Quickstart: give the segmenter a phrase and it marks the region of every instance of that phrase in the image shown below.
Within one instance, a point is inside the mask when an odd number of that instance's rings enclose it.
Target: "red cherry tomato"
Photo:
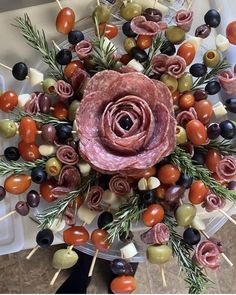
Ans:
[[[121,56],[120,61],[121,62],[125,65],[126,65],[134,58],[132,56],[128,54],[125,54]]]
[[[18,98],[17,94],[13,91],[5,91],[0,97],[0,109],[4,112],[10,112],[17,106],[18,102]]]
[[[216,173],[216,168],[218,164],[221,160],[222,158],[221,154],[217,151],[213,149],[209,149],[207,153],[205,159],[205,163],[207,167],[210,171],[214,173],[215,171]]]
[[[37,133],[37,127],[35,122],[32,118],[28,117],[24,117],[20,120],[19,127],[19,134],[22,140],[26,143],[34,143],[36,139]]]
[[[236,45],[236,21],[234,21],[230,22],[227,26],[226,31],[226,35],[228,39],[231,44]]]
[[[134,174],[131,174],[130,177],[132,177],[134,179],[138,180],[142,178],[148,179],[149,177],[157,175],[156,174],[156,170],[155,166],[153,166],[144,170],[141,170],[141,171]]]
[[[36,144],[32,143],[26,143],[22,141],[18,143],[18,146],[19,152],[22,158],[26,161],[34,161],[41,158],[41,154],[39,152],[38,146]]]
[[[79,60],[75,60],[69,63],[69,64],[65,66],[64,70],[64,74],[67,79],[71,78],[71,77],[76,70],[80,68],[80,69],[84,69],[83,63]]]
[[[108,234],[107,231],[106,231],[102,229],[97,229],[93,231],[91,235],[91,240],[95,247],[99,250],[104,251],[109,249],[110,247],[110,245],[108,241],[107,242],[107,238]]]
[[[75,201],[76,201],[77,210],[78,208],[79,210],[79,208],[83,203],[83,198],[80,196],[78,196]],[[73,203],[75,202],[72,202],[68,204],[69,209],[70,208],[73,208]]]
[[[61,10],[58,14],[56,20],[56,27],[57,31],[64,34],[68,34],[73,29],[75,22],[75,16],[74,11],[70,8],[66,7],[62,9]]]
[[[101,23],[99,26],[99,31],[101,35],[103,35],[109,39],[111,39],[115,38],[118,34],[118,27],[116,25],[104,23]]]
[[[45,200],[49,203],[51,203],[55,201],[57,199],[54,196],[53,192],[52,194],[52,189],[56,187],[56,182],[51,179],[49,179],[45,181],[40,184],[40,193],[44,200]]]
[[[129,294],[133,292],[136,288],[136,281],[134,277],[126,275],[121,275],[123,276],[119,276],[112,280],[111,285],[111,289],[114,294]]]
[[[174,165],[170,164],[164,164],[158,171],[157,176],[161,183],[164,184],[175,184],[178,180],[180,177],[180,172],[178,168]]]
[[[173,101],[174,104],[178,104],[179,99],[180,95],[180,93],[177,89],[176,91],[172,93],[172,97]]]
[[[207,131],[204,125],[198,120],[191,120],[187,125],[186,127],[186,131],[188,139],[195,145],[201,145],[205,143],[206,143],[207,137]]]
[[[158,204],[153,204],[149,206],[147,206],[149,207],[145,210],[143,214],[142,219],[145,225],[149,227],[152,227],[158,223],[159,223],[163,220],[164,216],[164,210],[162,206]]]
[[[201,180],[199,180],[194,182],[193,182],[191,186],[190,185],[189,198],[190,202],[195,205],[200,204],[204,201],[208,193],[208,189],[205,185]]]
[[[153,36],[139,35],[137,39],[137,45],[140,49],[144,50],[149,48],[150,46],[151,48],[153,38],[151,37]]]
[[[181,110],[188,110],[189,108],[194,106],[195,100],[194,96],[192,94],[188,93],[184,94],[179,98],[179,103],[178,103]]]
[[[204,99],[197,102],[195,102],[194,107],[196,111],[198,116],[198,120],[202,122],[205,126],[209,122],[212,116],[213,112],[213,108],[212,103],[208,100]]]
[[[185,59],[187,65],[190,65],[192,62],[196,54],[195,48],[191,43],[187,42],[186,42],[182,44],[179,48],[177,52],[177,55],[180,56]]]
[[[62,102],[60,101],[56,103],[53,106],[54,108],[52,112],[53,116],[59,119],[60,120],[65,120],[67,118],[68,114],[68,110],[67,106]]]
[[[66,244],[71,245],[78,246],[86,244],[89,239],[89,234],[85,227],[83,226],[74,226],[67,229],[63,232],[63,239]]]
[[[18,195],[24,193],[31,185],[31,177],[28,175],[23,174],[17,175],[13,174],[5,179],[4,186],[5,190],[10,193],[14,195]]]

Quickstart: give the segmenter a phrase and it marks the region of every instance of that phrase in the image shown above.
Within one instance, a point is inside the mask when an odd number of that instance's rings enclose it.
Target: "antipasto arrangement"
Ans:
[[[40,248],[49,247],[53,242],[55,233],[62,231],[67,248],[56,251],[53,258],[53,266],[57,271],[50,284],[53,284],[61,270],[69,268],[76,264],[78,256],[72,248],[85,245],[90,239],[96,250],[89,274],[91,277],[98,252],[108,251],[118,239],[124,243],[120,250],[120,257],[111,262],[111,269],[117,276],[110,285],[114,293],[132,293],[136,287],[136,282],[129,262],[138,252],[132,231],[138,221],[146,228],[141,235],[141,239],[146,248],[146,255],[149,262],[160,266],[163,284],[166,285],[164,265],[175,255],[190,293],[201,293],[211,282],[204,269],[217,269],[225,259],[232,267],[230,259],[226,256],[221,242],[207,235],[205,224],[197,214],[197,206],[202,206],[208,212],[217,211],[228,218],[231,222],[236,223],[225,211],[226,200],[234,201],[236,197],[236,171],[235,148],[232,143],[236,133],[235,122],[227,119],[227,112],[236,113],[236,98],[227,98],[236,94],[236,72],[223,56],[223,52],[236,43],[236,21],[229,23],[226,29],[226,35],[217,35],[214,48],[206,50],[198,63],[201,44],[221,22],[220,13],[215,9],[207,10],[200,25],[195,29],[195,37],[189,34],[194,16],[191,6],[176,12],[171,24],[166,24],[161,5],[156,0],[154,7],[145,7],[145,1],[132,1],[126,0],[107,5],[99,1],[91,17],[94,24],[94,38],[89,38],[75,27],[75,13],[70,7],[63,7],[57,0],[60,10],[56,18],[56,30],[67,38],[69,45],[61,48],[54,41],[51,47],[43,31],[38,31],[27,15],[16,18],[15,25],[19,29],[29,45],[40,52],[42,59],[48,66],[48,71],[44,73],[21,62],[14,65],[0,65],[11,71],[16,80],[25,81],[31,85],[33,92],[20,94],[10,89],[0,95],[0,110],[10,115],[8,119],[0,120],[0,135],[6,139],[18,137],[18,145],[6,147],[0,162],[0,176],[6,176],[4,186],[0,186],[0,197],[2,201],[7,193],[17,197],[26,193],[26,200],[17,202],[14,210],[0,218],[2,220],[13,214],[25,216],[44,199],[50,206],[36,216],[41,226],[36,238],[36,246],[28,255],[27,260]],[[222,90],[222,102],[213,105],[209,99]],[[91,233],[85,228],[97,218],[97,228]],[[125,41],[117,48],[113,42],[119,35]],[[120,24],[116,24],[117,13],[122,20]],[[33,183],[38,185],[38,190],[30,188]]]

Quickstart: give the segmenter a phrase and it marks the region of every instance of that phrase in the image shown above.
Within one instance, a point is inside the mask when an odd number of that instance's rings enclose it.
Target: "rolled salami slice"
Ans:
[[[176,56],[172,56],[167,60],[166,67],[167,73],[171,76],[177,79],[181,77],[184,73],[186,68],[186,61],[181,57],[177,55]]]
[[[224,70],[226,71],[222,71],[218,76],[220,85],[227,94],[232,95],[236,93],[236,75],[234,70],[234,72],[231,70]]]
[[[66,224],[69,226],[72,226],[76,224],[76,218],[72,208],[67,207],[63,216]]]
[[[75,47],[75,49],[76,53],[79,58],[80,59],[82,60],[87,58],[91,55],[92,51],[92,42],[89,40],[82,40],[82,41],[78,43]]]
[[[97,186],[92,186],[88,194],[87,201],[87,202],[89,209],[97,211],[101,211],[102,209],[101,203],[102,201],[102,197],[104,193],[104,191],[101,187]]]
[[[133,32],[139,35],[146,35],[153,36],[160,32],[161,30],[161,28],[159,24],[155,22],[151,21],[149,21],[143,16],[137,16],[133,18],[131,22],[131,28]],[[163,25],[162,26],[163,28]]]
[[[204,267],[209,267],[207,268],[215,269],[219,267],[220,265],[220,253],[217,246],[212,242],[208,240],[207,240],[199,243],[195,249],[194,258],[198,264]]]
[[[232,180],[233,180],[236,175],[236,161],[234,157],[232,156],[225,156],[218,164],[216,168],[216,173],[220,180],[223,180],[228,182]]]
[[[169,235],[170,235],[168,227],[164,224],[163,223],[159,223],[157,224],[149,230],[141,235],[141,239],[144,243],[149,244],[157,244],[159,245],[167,243],[169,240]]]
[[[207,195],[206,198],[202,204],[202,206],[207,212],[211,212],[215,210],[222,209],[225,205],[225,201],[223,199],[216,195],[212,193],[211,193]]]
[[[78,163],[79,159],[79,157],[75,150],[70,146],[66,145],[59,147],[56,153],[57,158],[63,163],[67,165],[74,165]]]
[[[184,10],[179,10],[176,14],[175,18],[175,22],[178,27],[182,28],[185,32],[189,32],[190,31],[193,20],[193,13],[192,11]]]
[[[69,80],[70,83],[75,93],[76,93],[82,89],[83,89],[86,84],[87,82],[88,84],[89,78],[87,72],[79,68],[77,68],[73,73]]]
[[[24,110],[26,113],[37,114],[40,112],[39,100],[42,95],[45,95],[42,93],[37,93],[35,92],[31,94],[29,99],[24,106]]]
[[[114,193],[118,196],[126,196],[130,191],[131,190],[129,182],[127,181],[127,177],[119,175],[115,175],[110,179],[109,184],[110,191]]]
[[[191,107],[188,111],[182,111],[178,114],[176,118],[178,125],[183,126],[181,127],[185,128],[189,121],[190,122],[191,120],[198,119],[197,113],[196,113],[195,109]]]
[[[167,62],[169,58],[169,56],[165,54],[159,54],[155,56],[154,56],[151,63],[152,63],[152,71],[157,74],[162,74],[166,72],[167,68]]]
[[[66,100],[74,95],[74,91],[71,85],[62,80],[58,80],[55,85],[55,91],[58,96],[59,96],[62,101],[66,101]]]

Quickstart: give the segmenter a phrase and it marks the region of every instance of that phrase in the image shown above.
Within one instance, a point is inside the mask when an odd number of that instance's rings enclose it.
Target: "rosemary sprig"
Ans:
[[[204,76],[197,79],[194,83],[191,89],[191,91],[195,90],[202,87],[203,85],[208,83],[211,79],[215,78],[218,74],[224,70],[229,68],[230,66],[225,57],[219,64],[208,73]]]
[[[183,240],[181,236],[177,233],[175,229],[178,226],[174,219],[170,216],[166,214],[164,222],[168,227],[170,232],[170,236],[169,243],[173,251],[173,256],[177,257],[179,266],[180,266],[182,272],[184,273],[185,277],[184,279],[189,289],[189,294],[199,294],[203,292],[204,288],[212,282],[202,271],[202,270],[197,264],[192,261],[191,255],[193,248]]]
[[[209,170],[200,165],[194,165],[194,163],[191,159],[189,155],[182,149],[180,147],[176,147],[175,151],[172,153],[171,158],[172,163],[180,168],[182,172],[188,175],[193,177],[194,179],[198,179],[202,180],[212,193],[213,193],[224,199],[225,199],[232,200],[230,201],[236,200],[236,192],[232,190],[229,190],[221,185],[213,178],[212,178]]]
[[[222,155],[236,155],[236,146],[234,145],[228,140],[217,141],[215,140],[216,141],[211,141],[209,144],[205,145],[204,145],[197,147],[199,150],[206,151],[206,152],[210,149],[214,149],[219,151]]]
[[[14,161],[8,161],[1,159],[0,160],[0,176],[4,176],[10,173],[19,174],[26,172],[36,167],[40,166],[44,166],[47,159],[46,158],[42,159],[36,160],[32,162],[24,161],[20,162]]]
[[[23,36],[27,41],[27,44],[41,53],[43,61],[47,64],[48,64],[50,68],[53,72],[51,74],[57,78],[60,79],[64,79],[64,76],[62,68],[56,61],[55,56],[56,58],[56,51],[54,47],[51,51],[51,49],[49,49],[44,30],[40,31],[34,26],[33,25],[28,15],[29,14],[24,14],[24,17],[17,17],[16,20],[16,24],[12,25],[20,29]]]

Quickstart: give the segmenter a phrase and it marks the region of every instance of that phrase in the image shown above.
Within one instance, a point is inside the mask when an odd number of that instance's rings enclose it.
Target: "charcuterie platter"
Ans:
[[[228,23],[225,35],[216,35],[214,47],[207,46],[207,39],[221,23],[220,12],[215,9],[208,10],[192,35],[194,14],[191,8],[191,1],[169,1],[169,7],[156,1],[125,1],[98,2],[91,17],[91,27],[81,32],[73,10],[57,1],[59,12],[56,18],[56,30],[64,36],[62,42],[47,41],[45,33],[36,28],[27,14],[16,18],[15,24],[29,45],[41,53],[42,59],[35,69],[22,62],[6,66],[2,60],[0,65],[12,72],[13,78],[22,81],[23,86],[21,94],[8,89],[0,97],[0,111],[10,116],[0,122],[0,135],[9,142],[0,163],[0,175],[5,176],[4,185],[0,187],[0,198],[4,199],[6,195],[25,195],[7,215],[0,217],[0,222],[13,214],[30,215],[39,223],[39,231],[36,237],[35,246],[26,259],[35,259],[38,249],[48,247],[53,243],[54,235],[59,234],[68,247],[54,252],[53,265],[57,271],[51,281],[52,285],[62,270],[73,266],[79,258],[73,248],[95,255],[88,275],[91,276],[97,256],[112,260],[111,269],[118,277],[110,284],[114,293],[129,293],[135,290],[136,283],[128,262],[146,260],[160,266],[163,285],[166,285],[165,272],[172,256],[176,256],[190,293],[201,293],[210,282],[204,268],[216,269],[225,261],[232,267],[231,259],[226,256],[221,242],[210,236],[199,212],[214,212],[236,224],[229,212],[236,198],[236,166],[234,140],[236,133],[235,122],[228,119],[228,114],[236,113],[236,100],[230,97],[225,100],[218,100],[221,95],[233,96],[236,92],[236,78],[234,70],[225,57],[225,52],[236,43],[235,22]],[[129,281],[125,288],[123,283]]]

